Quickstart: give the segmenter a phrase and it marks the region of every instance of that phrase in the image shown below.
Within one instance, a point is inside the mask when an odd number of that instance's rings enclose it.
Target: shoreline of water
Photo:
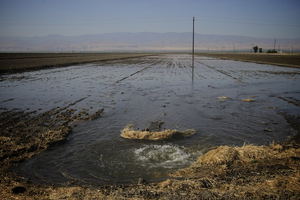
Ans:
[[[198,58],[196,75],[193,84],[190,79],[190,70],[186,56],[177,55],[173,58],[168,56],[137,59],[130,66],[120,61],[109,62],[102,66],[92,65],[70,67],[63,69],[48,70],[41,72],[31,72],[20,75],[7,76],[2,84],[4,98],[1,99],[3,111],[22,121],[18,125],[23,128],[23,121],[30,124],[34,121],[23,117],[32,111],[48,120],[57,118],[56,123],[62,119],[73,119],[65,121],[71,126],[74,132],[69,135],[67,143],[46,150],[51,143],[44,146],[25,144],[16,151],[29,153],[23,158],[34,164],[26,170],[50,184],[51,176],[47,171],[52,171],[59,174],[53,178],[64,179],[60,184],[66,184],[75,180],[89,182],[82,177],[91,175],[102,178],[111,168],[111,176],[117,180],[122,172],[131,177],[131,173],[123,169],[125,160],[121,160],[126,155],[129,160],[125,162],[136,166],[135,159],[143,167],[132,173],[136,175],[131,181],[135,181],[146,176],[140,173],[148,170],[146,163],[142,163],[141,157],[149,163],[152,155],[160,155],[169,158],[165,161],[177,160],[171,155],[180,155],[184,158],[189,156],[186,152],[194,151],[203,154],[202,149],[225,145],[242,146],[245,142],[260,145],[268,145],[273,140],[284,141],[295,133],[281,116],[282,113],[297,115],[299,108],[296,101],[299,97],[298,83],[299,75],[298,70],[251,64],[247,64],[243,67],[240,62],[225,62],[221,60]],[[120,132],[128,124],[132,123],[141,129],[146,127],[150,121],[163,120],[165,123],[163,128],[172,129],[177,128],[181,129],[192,128],[197,131],[191,138],[160,143],[130,141],[120,138]],[[96,112],[104,107],[101,118],[90,121],[82,120]],[[196,161],[199,156],[195,154],[192,160],[179,166],[176,162],[171,163],[179,169],[187,166]],[[42,121],[31,127],[41,126],[43,130],[52,127],[50,121]],[[8,132],[18,128],[15,124],[5,128]],[[18,107],[23,108],[17,116],[17,110],[9,110]],[[43,163],[43,172],[39,173],[39,163]],[[38,151],[45,151],[41,155],[31,157]],[[252,98],[254,102],[246,102],[241,99]],[[73,123],[74,115],[79,123]],[[53,155],[41,159],[46,154]],[[161,154],[163,148],[167,154]],[[47,161],[54,162],[47,166]],[[139,157],[131,156],[137,153]],[[158,64],[149,66],[153,62]],[[18,92],[13,90],[19,87]],[[103,179],[110,180],[109,176]],[[158,169],[151,174],[163,169]],[[101,174],[99,169],[103,170]]]

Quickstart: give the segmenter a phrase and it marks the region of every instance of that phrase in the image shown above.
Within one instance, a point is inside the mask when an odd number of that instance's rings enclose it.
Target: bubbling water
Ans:
[[[145,145],[140,148],[134,149],[134,156],[137,163],[137,164],[141,165],[150,169],[153,168],[163,167],[164,168],[177,168],[180,166],[184,165],[188,165],[195,161],[195,157],[192,152],[188,149],[184,147],[181,147],[168,144],[164,144],[166,145]]]

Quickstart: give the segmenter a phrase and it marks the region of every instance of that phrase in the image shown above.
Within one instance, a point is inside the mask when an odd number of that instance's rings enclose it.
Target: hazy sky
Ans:
[[[267,38],[300,38],[300,0],[0,0],[0,36],[45,36],[51,34],[59,34],[68,36],[88,34],[94,34],[120,32],[192,32],[192,18],[195,17],[195,32],[202,34],[233,35],[238,35]]]

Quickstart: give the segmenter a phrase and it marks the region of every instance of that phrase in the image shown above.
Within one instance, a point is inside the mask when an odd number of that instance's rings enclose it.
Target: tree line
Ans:
[[[261,47],[260,49],[257,45],[253,47],[254,53],[260,52],[258,53],[263,53],[263,51]],[[275,50],[268,50],[267,53],[276,53],[278,52],[274,49]]]

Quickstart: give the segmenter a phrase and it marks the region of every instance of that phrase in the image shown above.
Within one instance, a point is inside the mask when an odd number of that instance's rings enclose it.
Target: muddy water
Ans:
[[[74,66],[3,76],[0,83],[1,91],[0,104],[2,109],[9,109],[18,108],[24,110],[43,112],[56,107],[63,107],[71,104],[71,108],[92,113],[104,107],[105,111],[102,117],[92,121],[80,122],[73,126],[73,132],[65,144],[52,147],[47,151],[22,164],[19,170],[22,175],[35,181],[57,183],[65,183],[70,180],[90,184],[136,182],[140,177],[150,181],[159,181],[178,169],[188,166],[209,149],[219,145],[242,145],[246,143],[261,145],[266,145],[273,141],[284,141],[295,132],[290,128],[280,115],[287,114],[300,115],[299,103],[300,97],[300,70],[296,69],[202,57],[195,57],[195,76],[192,82],[191,55],[161,55],[123,60],[108,61],[98,64],[88,64],[81,66]],[[195,129],[196,133],[192,137],[166,141],[141,141],[125,139],[120,137],[120,130],[125,128],[127,124],[135,124],[135,128],[143,129],[147,127],[149,122],[158,121],[164,121],[162,128],[173,129]],[[252,99],[252,102],[242,101],[242,99]]]

